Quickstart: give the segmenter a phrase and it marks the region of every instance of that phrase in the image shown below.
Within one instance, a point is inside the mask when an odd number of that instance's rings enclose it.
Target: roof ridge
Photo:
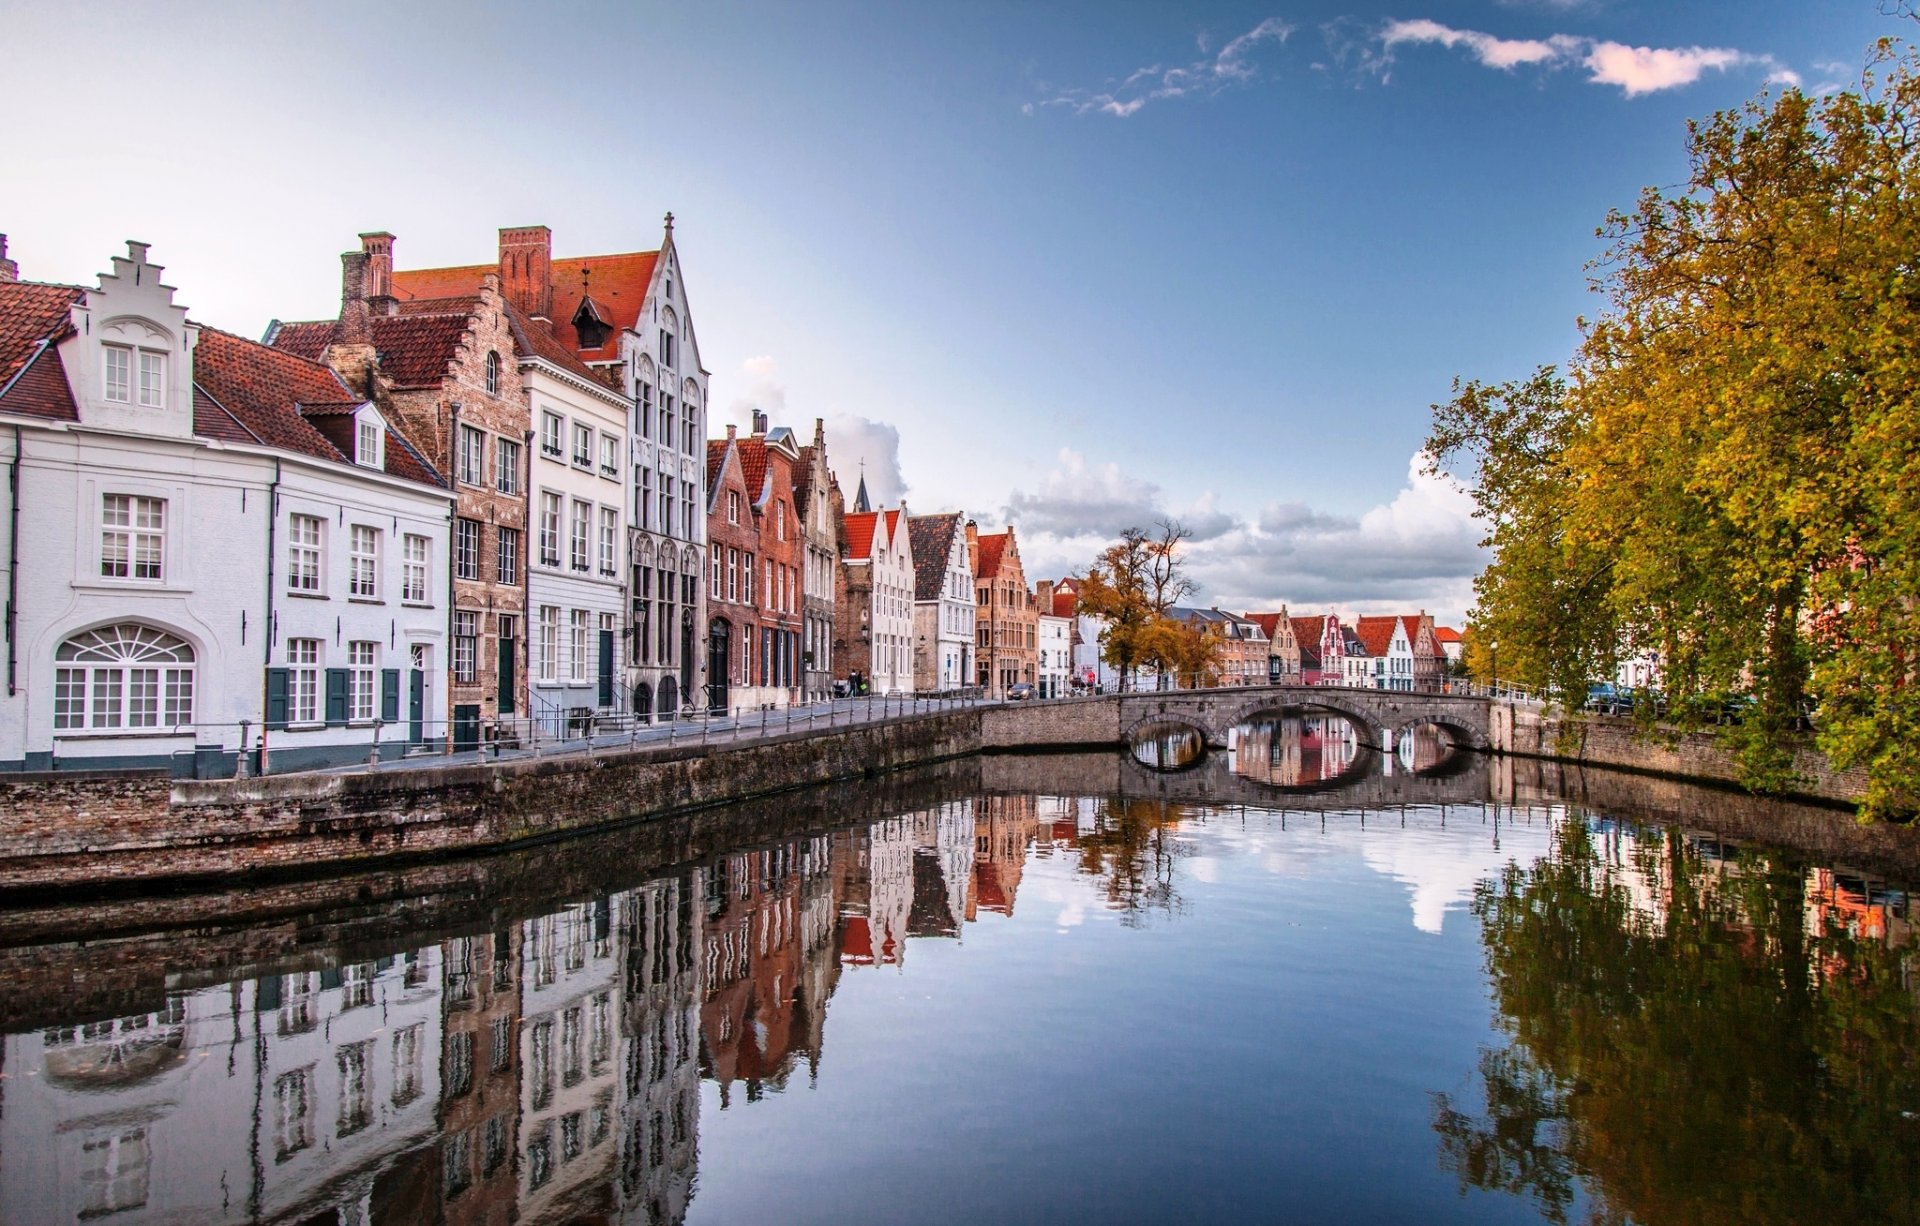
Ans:
[[[213,332],[242,342],[247,345],[270,352],[281,358],[295,361],[324,372],[331,377],[347,398],[341,401],[323,403],[369,403],[366,398],[357,396],[340,377],[336,370],[324,362],[306,357],[290,350],[281,349],[213,325],[198,324],[189,319],[189,324],[199,329],[202,334]]]

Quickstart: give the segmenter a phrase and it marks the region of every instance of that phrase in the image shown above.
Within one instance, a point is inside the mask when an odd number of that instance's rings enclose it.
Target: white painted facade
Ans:
[[[531,555],[528,573],[529,685],[534,723],[542,736],[585,732],[594,715],[630,711],[621,645],[626,615],[629,545],[626,484],[630,402],[611,389],[539,358],[521,355],[521,372],[528,394],[533,435],[530,492]]]
[[[1073,647],[1074,619],[1043,612],[1038,617],[1037,637],[1038,659],[1037,684],[1038,696],[1042,698],[1056,698],[1067,696],[1073,671]]]
[[[914,693],[913,654],[915,580],[907,513],[904,507],[892,512],[880,511],[874,534],[870,622],[873,639],[871,692],[879,695]]]
[[[965,532],[955,515],[938,592],[930,599],[916,599],[914,609],[914,636],[917,651],[923,644],[930,653],[927,667],[915,680],[933,692],[953,691],[975,684],[973,657],[975,646],[976,607],[971,561],[968,556]]]
[[[450,493],[381,471],[384,447],[401,446],[369,404],[352,409],[353,437],[370,439],[367,467],[260,444],[212,439],[194,433],[194,357],[201,335],[139,243],[71,307],[72,334],[56,345],[78,421],[0,413],[0,459],[18,474],[18,499],[0,543],[17,596],[0,717],[0,767],[170,766],[178,774],[229,774],[243,746],[260,746],[275,676],[298,677],[313,706],[264,735],[268,753],[280,768],[365,758],[376,740],[392,756],[410,735],[410,671],[424,667],[423,688],[444,672]],[[290,566],[296,517],[304,537],[301,590],[294,591]],[[123,381],[132,354],[137,393]]]
[[[636,323],[620,333],[621,360],[633,381],[634,407],[630,431],[630,605],[634,646],[627,665],[627,708],[636,712],[644,699],[658,718],[671,718],[689,704],[702,705],[704,699],[707,611],[704,561],[706,537],[705,445],[708,413],[708,373],[702,367],[669,219],[666,234]]]

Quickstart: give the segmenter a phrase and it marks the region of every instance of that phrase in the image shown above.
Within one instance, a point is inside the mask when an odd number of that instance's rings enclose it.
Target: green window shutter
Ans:
[[[329,725],[347,723],[349,683],[349,669],[327,669],[325,676],[326,689],[325,698],[325,720]]]
[[[614,685],[613,681],[614,661],[614,632],[610,629],[599,631],[598,644],[599,648],[598,667],[598,704],[602,707],[612,706],[614,699]]]
[[[268,668],[266,672],[266,708],[265,721],[267,729],[278,730],[287,727],[288,713],[289,670],[282,668]]]
[[[400,669],[384,669],[381,676],[381,721],[388,723],[397,723],[399,718],[400,682]]]

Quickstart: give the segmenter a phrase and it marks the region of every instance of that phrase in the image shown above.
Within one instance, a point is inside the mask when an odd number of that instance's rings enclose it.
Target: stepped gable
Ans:
[[[636,328],[660,252],[652,251],[552,260],[550,264],[552,293],[551,320],[574,320],[590,287],[594,312],[613,328],[601,345],[572,350],[585,362],[615,361],[619,358],[619,330]],[[475,293],[485,276],[501,271],[495,263],[432,269],[396,270],[392,273],[392,289],[404,311],[409,300],[440,299]]]
[[[933,601],[940,598],[944,583],[948,558],[951,551],[954,534],[960,530],[961,518],[960,513],[908,516],[908,528],[915,569],[915,600],[920,601]]]
[[[848,512],[843,519],[847,553],[846,558],[852,561],[868,561],[872,555],[873,538],[880,519],[880,512]]]
[[[398,390],[435,387],[446,377],[446,371],[468,329],[469,322],[483,300],[475,293],[461,296],[446,296],[397,303],[395,314],[375,314],[369,319],[373,348],[378,352],[381,373]],[[324,360],[330,346],[339,338],[340,326],[336,321],[307,321],[275,324],[269,331],[267,343],[274,349],[316,362]]]
[[[1281,617],[1280,613],[1246,613],[1243,618],[1260,627],[1269,640],[1277,639]],[[1289,619],[1290,622],[1298,619]]]
[[[994,534],[978,536],[976,542],[978,553],[975,563],[976,577],[987,578],[997,577],[1003,556],[1011,533],[1002,532]]]
[[[18,281],[0,281],[0,410],[56,420],[77,420],[77,411],[56,345],[72,334],[70,309],[86,297],[81,287]]]

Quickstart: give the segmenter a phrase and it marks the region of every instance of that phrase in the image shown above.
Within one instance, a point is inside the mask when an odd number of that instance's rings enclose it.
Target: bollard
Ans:
[[[383,721],[376,719],[373,723],[373,738],[367,767],[371,771],[377,768],[379,761],[379,739]]]

